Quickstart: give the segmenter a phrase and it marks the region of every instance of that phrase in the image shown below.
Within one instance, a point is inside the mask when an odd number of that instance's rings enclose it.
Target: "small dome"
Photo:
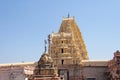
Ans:
[[[37,62],[44,63],[49,63],[53,62],[52,58],[50,57],[48,53],[43,53],[39,61]]]

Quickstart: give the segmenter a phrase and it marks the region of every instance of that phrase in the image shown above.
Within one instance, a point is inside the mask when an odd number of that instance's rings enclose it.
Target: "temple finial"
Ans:
[[[68,17],[69,19],[70,15],[68,12]]]
[[[47,46],[46,48],[47,42],[48,41],[44,40],[45,46],[45,53],[47,50]]]
[[[51,38],[50,33],[48,36],[48,42],[50,46]]]

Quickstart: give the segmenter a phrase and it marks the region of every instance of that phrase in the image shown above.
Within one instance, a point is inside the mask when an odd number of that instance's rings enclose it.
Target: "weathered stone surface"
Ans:
[[[113,59],[108,62],[108,68],[106,72],[105,73],[106,79],[109,80],[120,80],[120,52],[117,50],[114,54],[114,55]]]
[[[20,63],[6,64],[0,64],[0,80],[26,80],[24,79],[31,75],[33,74],[34,67],[34,63],[32,62],[28,63]]]

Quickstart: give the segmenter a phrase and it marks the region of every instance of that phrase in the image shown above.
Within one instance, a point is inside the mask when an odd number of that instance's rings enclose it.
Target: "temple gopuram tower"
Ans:
[[[60,28],[58,33],[54,33],[54,31],[51,36],[51,42],[49,46],[49,52],[53,60],[55,65],[68,64],[76,64],[80,63],[81,60],[87,60],[89,59],[88,56],[85,44],[84,43],[81,33],[74,19],[74,17],[70,17],[68,16],[67,18],[63,18]]]

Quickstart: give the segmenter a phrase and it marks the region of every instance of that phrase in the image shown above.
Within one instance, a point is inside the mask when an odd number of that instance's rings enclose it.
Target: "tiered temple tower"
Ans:
[[[79,64],[81,60],[87,60],[89,59],[88,56],[85,44],[84,43],[81,33],[74,19],[74,17],[70,17],[68,16],[67,18],[63,18],[62,23],[61,25],[58,33],[54,33],[54,31],[51,36],[52,41],[51,42],[49,48],[49,52],[53,60],[55,65],[68,64]]]

